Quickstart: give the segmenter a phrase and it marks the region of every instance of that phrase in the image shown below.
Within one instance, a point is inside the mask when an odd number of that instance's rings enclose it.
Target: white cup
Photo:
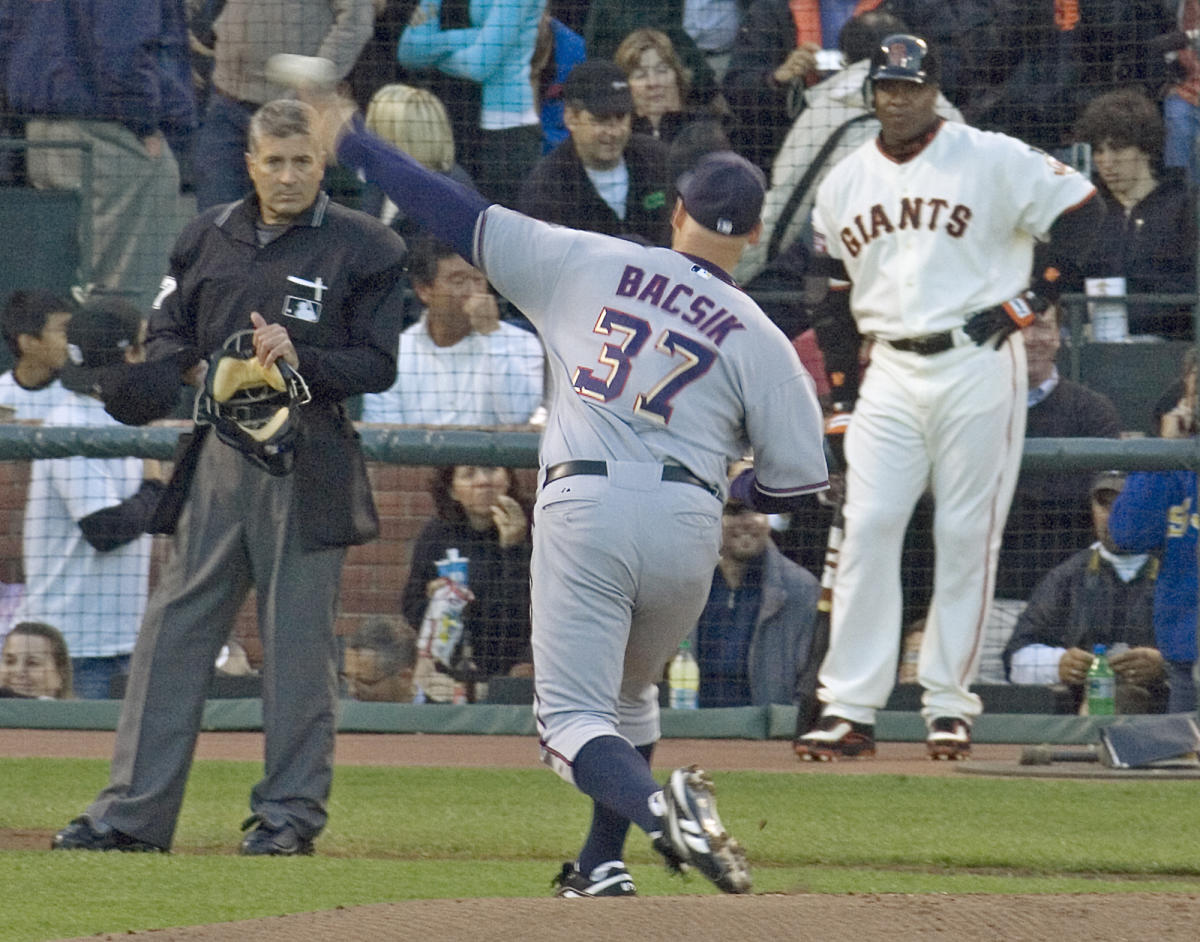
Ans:
[[[1128,340],[1128,325],[1126,304],[1123,300],[1103,301],[1088,301],[1088,311],[1091,328],[1091,340],[1099,342],[1122,342]],[[1085,278],[1085,292],[1089,297],[1100,298],[1123,297],[1127,293],[1125,277]]]

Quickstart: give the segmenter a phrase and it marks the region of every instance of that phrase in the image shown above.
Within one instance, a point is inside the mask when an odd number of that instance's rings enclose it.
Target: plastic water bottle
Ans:
[[[700,677],[698,664],[691,651],[690,641],[685,640],[680,643],[678,652],[670,663],[668,670],[669,704],[672,709],[697,709]]]
[[[1087,673],[1087,693],[1086,702],[1088,715],[1092,716],[1111,715],[1115,714],[1115,677],[1107,658],[1107,647],[1102,644],[1096,644],[1093,650],[1093,661]]]

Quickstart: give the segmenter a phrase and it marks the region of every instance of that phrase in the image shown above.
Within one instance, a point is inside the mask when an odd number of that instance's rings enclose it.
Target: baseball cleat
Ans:
[[[631,897],[637,895],[636,887],[627,871],[623,861],[616,860],[600,864],[587,875],[580,872],[573,863],[563,863],[561,872],[552,880],[552,885],[558,887],[555,896],[561,898]]]
[[[971,748],[970,725],[959,717],[938,717],[932,721],[926,743],[930,759],[938,760],[956,760],[969,758]]]
[[[271,55],[265,65],[265,77],[272,83],[294,89],[308,89],[324,91],[332,91],[336,85],[338,77],[334,63],[327,58],[284,53]]]
[[[654,841],[654,846],[664,857],[669,868],[681,873],[693,866],[724,892],[733,894],[748,893],[751,888],[751,876],[743,848],[724,829],[716,810],[713,785],[707,773],[695,766],[673,771],[663,791],[665,810],[663,817],[664,833]]]
[[[150,852],[167,853],[166,849],[149,843],[108,826],[96,823],[86,814],[73,820],[64,828],[56,833],[51,842],[51,850],[121,851],[126,852]]]
[[[246,856],[308,856],[314,854],[314,845],[312,839],[302,836],[292,824],[285,824],[280,827],[274,827],[257,814],[249,817],[242,825],[242,831],[254,827],[243,839],[239,848],[239,854]]]
[[[841,717],[831,715],[823,717],[815,727],[794,742],[794,750],[800,759],[808,761],[828,761],[844,758],[874,757],[875,753],[874,726],[869,724],[856,723]]]

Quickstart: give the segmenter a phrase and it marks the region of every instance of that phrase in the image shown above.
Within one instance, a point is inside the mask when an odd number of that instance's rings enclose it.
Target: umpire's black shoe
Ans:
[[[312,839],[302,836],[292,824],[285,824],[278,828],[272,827],[258,815],[252,815],[242,825],[242,831],[254,827],[241,842],[239,854],[249,856],[282,856],[311,855],[315,852]]]
[[[51,850],[84,850],[97,851],[152,852],[167,853],[166,849],[142,840],[110,827],[95,822],[86,814],[75,819],[67,826],[55,834],[51,843]]]

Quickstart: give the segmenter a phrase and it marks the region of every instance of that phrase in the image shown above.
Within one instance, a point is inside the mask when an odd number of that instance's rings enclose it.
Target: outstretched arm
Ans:
[[[422,225],[438,238],[452,246],[464,259],[474,262],[473,242],[479,218],[490,203],[478,193],[441,174],[428,170],[411,157],[377,137],[366,129],[360,116],[356,115],[340,130],[336,151],[338,159],[342,164],[363,174],[368,181],[380,187],[399,209]]]

